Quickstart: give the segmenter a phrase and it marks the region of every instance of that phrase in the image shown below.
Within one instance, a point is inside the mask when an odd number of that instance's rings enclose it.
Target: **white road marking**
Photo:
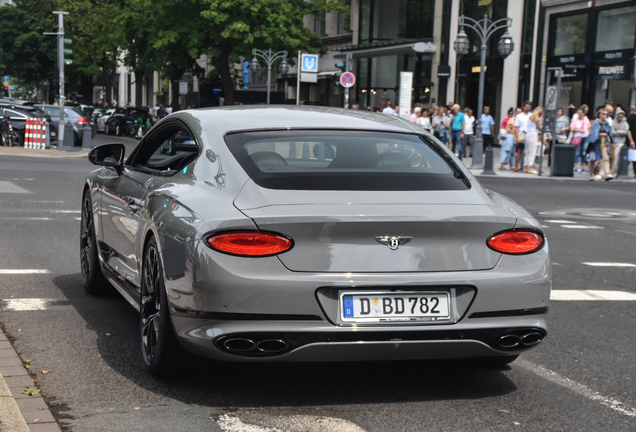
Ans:
[[[616,231],[629,234],[634,235],[636,235],[636,233],[622,230],[618,230],[618,228]]]
[[[48,210],[49,212],[56,213],[81,213],[81,210]]]
[[[629,267],[633,268],[636,267],[636,264],[626,263],[604,262],[583,262],[582,264],[589,266],[600,267]]]
[[[0,274],[46,274],[50,273],[50,271],[45,269],[0,269]]]
[[[38,220],[43,221],[47,221],[51,220],[51,218],[45,217],[9,217],[7,218],[3,218],[3,220],[19,220],[26,221],[31,220],[33,221]]]
[[[546,223],[564,224],[575,224],[578,222],[566,220],[545,220]]]
[[[629,417],[636,417],[636,409],[628,406],[618,400],[600,394],[590,389],[586,386],[569,379],[541,366],[532,363],[524,359],[520,359],[513,363],[553,383],[566,388],[581,396],[607,407]]]
[[[600,290],[551,290],[550,300],[554,301],[636,301],[636,293],[622,291]]]
[[[258,426],[253,424],[245,423],[240,419],[234,415],[224,414],[220,416],[217,422],[221,430],[229,432],[365,432],[363,429],[353,423],[343,419],[337,418],[320,416],[300,415],[283,416],[261,415],[258,412],[248,413],[247,417],[258,417],[259,423],[265,423],[267,426]]]
[[[561,225],[562,228],[581,229],[604,229],[603,227],[588,225]]]
[[[7,181],[0,181],[0,193],[10,193],[23,194],[27,194],[31,193],[31,192],[18,186],[11,182]]]
[[[4,299],[0,301],[3,304],[0,309],[4,310],[17,311],[22,311],[45,310],[47,301],[48,300],[42,299]]]

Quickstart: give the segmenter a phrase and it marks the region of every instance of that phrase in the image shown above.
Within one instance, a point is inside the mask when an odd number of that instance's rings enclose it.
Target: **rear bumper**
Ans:
[[[179,339],[184,347],[195,354],[220,361],[263,362],[315,362],[338,361],[370,361],[465,358],[512,355],[521,353],[537,346],[539,342],[526,345],[522,344],[508,348],[499,346],[498,341],[505,335],[522,335],[538,333],[543,341],[547,334],[545,318],[546,314],[533,316],[480,319],[468,319],[451,326],[412,327],[402,326],[393,327],[351,328],[336,327],[324,322],[309,323],[301,322],[288,322],[212,321],[173,315],[172,320]],[[274,340],[283,342],[288,346],[276,353],[260,351],[257,347],[248,351],[233,351],[227,348],[226,342],[235,339],[252,340],[256,346],[257,342]]]

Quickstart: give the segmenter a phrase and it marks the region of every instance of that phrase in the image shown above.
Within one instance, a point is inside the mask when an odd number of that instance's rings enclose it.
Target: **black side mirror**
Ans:
[[[110,144],[105,144],[94,148],[89,152],[88,157],[90,162],[96,165],[108,167],[114,167],[119,174],[123,171],[125,150],[125,145],[118,143],[114,143]]]

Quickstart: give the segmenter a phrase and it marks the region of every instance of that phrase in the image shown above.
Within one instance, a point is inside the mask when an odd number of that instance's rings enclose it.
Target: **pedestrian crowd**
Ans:
[[[533,107],[531,101],[523,102],[522,107],[509,109],[498,130],[489,108],[485,106],[478,120],[470,108],[461,109],[460,105],[451,102],[446,106],[440,106],[429,109],[416,104],[408,120],[431,133],[451,150],[460,160],[474,149],[475,129],[481,128],[484,149],[490,147],[496,138],[501,146],[499,169],[538,175],[540,156],[542,152],[550,159],[550,145],[554,143],[575,145],[575,172],[589,173],[589,180],[612,180],[618,173],[621,150],[626,144],[629,148],[628,157],[632,163],[636,176],[636,108],[632,107],[627,113],[620,105],[609,100],[602,106],[598,107],[592,118],[589,107],[583,103],[572,115],[571,120],[566,116],[563,108],[559,107],[556,114],[556,127],[554,133],[544,131],[544,108],[540,106]],[[397,111],[388,100],[382,110],[384,114],[397,115]],[[571,106],[570,113],[576,108]]]

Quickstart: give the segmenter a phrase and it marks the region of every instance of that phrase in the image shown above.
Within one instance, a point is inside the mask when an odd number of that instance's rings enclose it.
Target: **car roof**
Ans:
[[[253,105],[249,106],[237,106],[178,111],[176,117],[190,114],[208,124],[212,123],[224,129],[226,133],[236,131],[295,128],[310,129],[343,129],[389,131],[405,133],[425,133],[423,129],[405,119],[396,116],[366,111],[331,107],[284,105]]]

